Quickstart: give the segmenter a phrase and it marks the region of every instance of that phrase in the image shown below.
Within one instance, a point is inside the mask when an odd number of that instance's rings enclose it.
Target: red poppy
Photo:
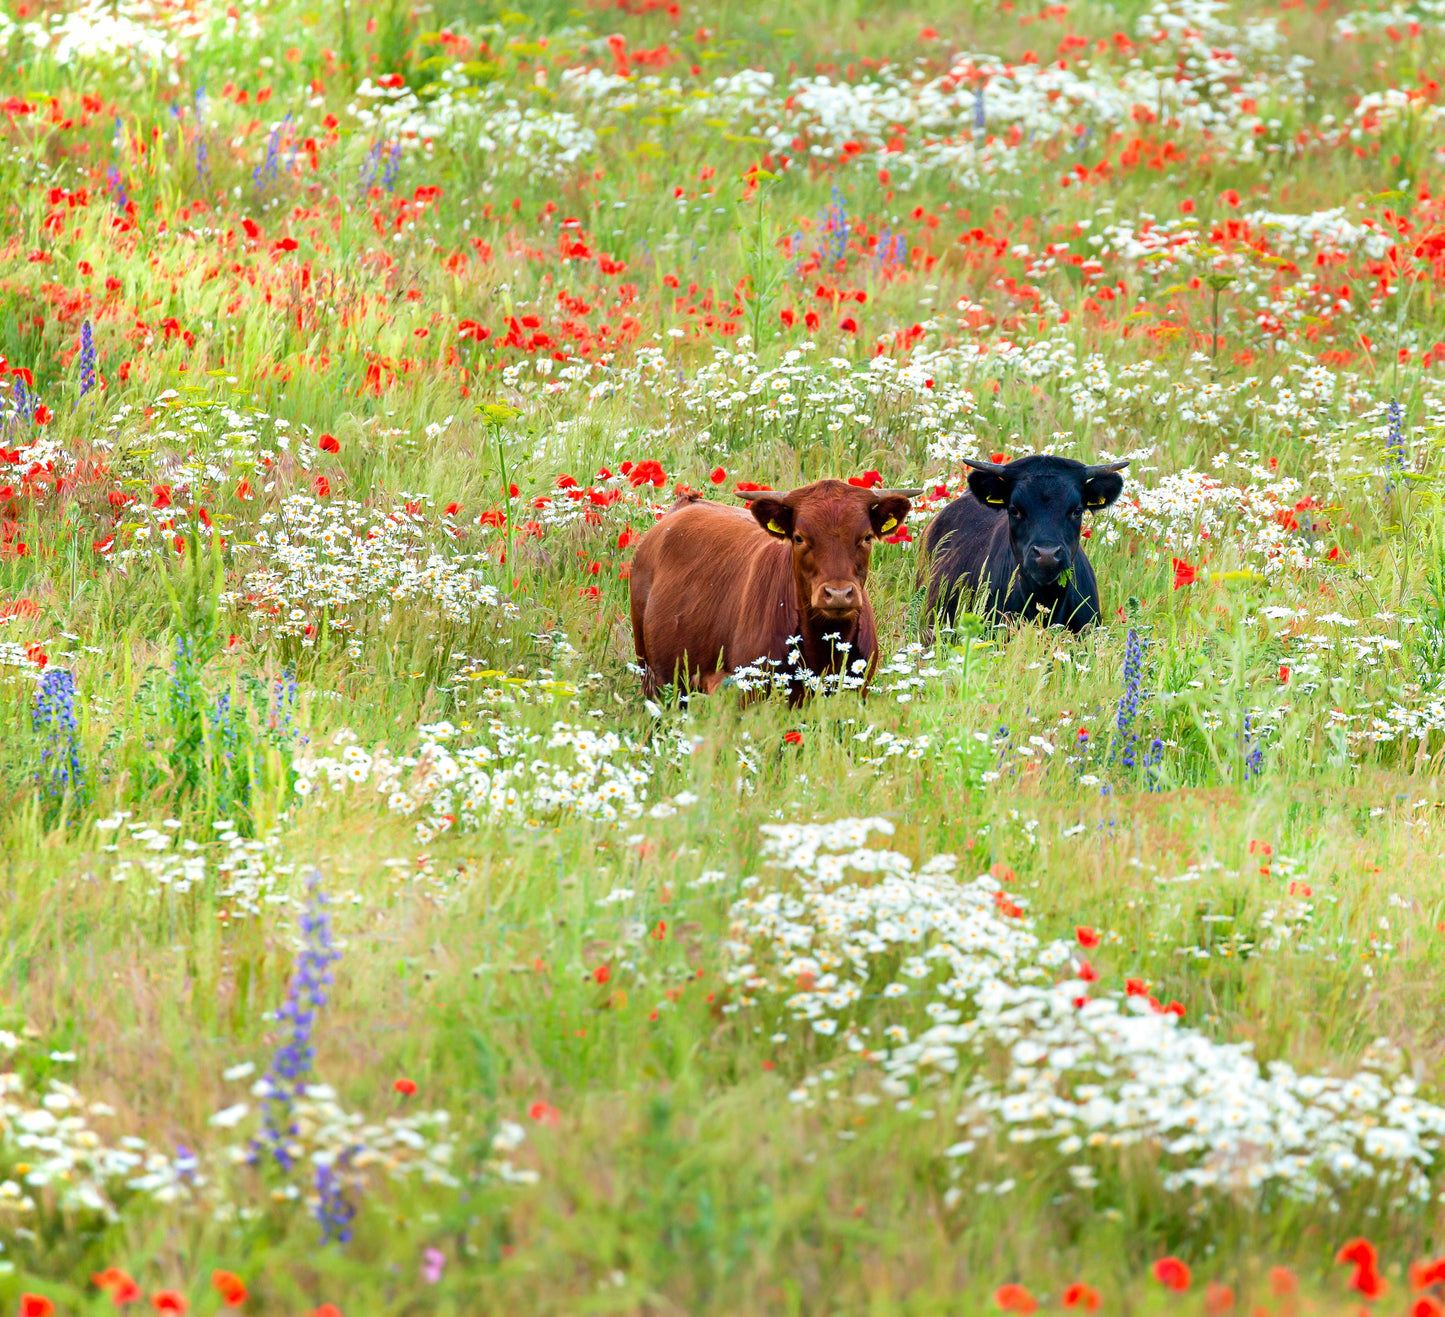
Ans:
[[[725,469],[721,466],[717,466],[710,474],[711,483],[718,484],[724,483],[727,477]]]
[[[153,507],[164,508],[172,506],[172,492],[170,486],[160,484],[153,486]]]
[[[1295,1293],[1298,1288],[1298,1280],[1292,1270],[1283,1266],[1275,1266],[1269,1273],[1269,1281],[1271,1292],[1275,1297],[1284,1297]]]
[[[1101,942],[1101,937],[1095,930],[1086,926],[1075,926],[1075,932],[1076,940],[1083,949],[1090,950],[1097,948]]]
[[[234,1272],[223,1270],[213,1270],[211,1277],[212,1288],[220,1295],[224,1306],[229,1307],[239,1307],[244,1304],[248,1295],[247,1287],[242,1279]]]
[[[1176,557],[1172,558],[1173,574],[1173,589],[1177,590],[1193,584],[1197,577],[1197,569],[1185,561]]]
[[[1223,1314],[1233,1310],[1235,1303],[1235,1292],[1230,1286],[1217,1282],[1211,1282],[1206,1286],[1204,1303],[1206,1313],[1213,1315]]]
[[[444,509],[445,515],[454,516],[460,509],[460,504],[456,502],[451,502],[446,505]]]
[[[611,975],[610,966],[606,965],[600,965],[592,972],[592,978],[598,985],[605,984],[610,981]]]
[[[1238,193],[1235,189],[1228,189],[1221,194],[1221,200],[1227,205],[1231,207],[1237,207],[1240,203],[1240,197]]]
[[[1037,1310],[1038,1304],[1034,1297],[1023,1285],[1010,1283],[1001,1286],[995,1291],[994,1302],[1000,1311],[1013,1313],[1030,1314]]]
[[[1147,987],[1145,983],[1142,979],[1134,978],[1128,978],[1126,981],[1126,996],[1147,996]]]
[[[551,1126],[559,1126],[561,1119],[561,1113],[556,1107],[545,1101],[539,1100],[532,1103],[528,1110],[529,1117],[539,1123]]]
[[[321,1305],[312,1312],[308,1317],[343,1317],[340,1309],[334,1304],[326,1303]]]
[[[1088,960],[1083,960],[1078,964],[1075,977],[1084,982],[1097,982],[1100,977],[1099,973]]]
[[[328,433],[323,433],[318,440],[318,447],[320,451],[331,453],[339,453],[340,446],[338,440],[332,435]]]
[[[839,327],[842,332],[855,335],[858,331],[858,323],[854,317],[848,316],[840,322]]]
[[[1372,1268],[1359,1267],[1347,1283],[1369,1302],[1383,1297],[1388,1288],[1388,1284],[1378,1272]]]
[[[1097,1290],[1082,1282],[1075,1282],[1064,1290],[1062,1298],[1063,1306],[1070,1309],[1081,1309],[1091,1312],[1099,1310],[1102,1302],[1101,1296]]]
[[[188,1301],[183,1294],[174,1290],[162,1290],[151,1293],[150,1302],[157,1312],[166,1313],[184,1314],[188,1309]]]
[[[667,482],[667,476],[662,466],[657,460],[649,459],[636,464],[627,473],[631,484],[635,489],[646,483],[650,483],[659,488]]]
[[[253,490],[250,482],[243,477],[236,487],[235,494],[238,499],[247,500],[253,497]]]
[[[41,403],[35,408],[34,415],[34,420],[37,425],[43,426],[48,424],[52,418],[53,414],[46,404]],[[50,1300],[44,1300],[48,1304]]]
[[[1376,1268],[1378,1261],[1377,1250],[1371,1242],[1361,1237],[1348,1241],[1338,1252],[1334,1261],[1339,1264],[1351,1264],[1372,1269]]]
[[[53,1302],[46,1296],[30,1293],[21,1293],[19,1310],[20,1317],[50,1317],[54,1310]]]
[[[1417,1297],[1409,1311],[1411,1317],[1445,1317],[1445,1308],[1440,1301],[1429,1295]]]
[[[402,1077],[395,1080],[393,1087],[396,1092],[407,1097],[414,1095],[417,1091],[418,1086],[414,1080],[406,1077]]]
[[[326,498],[330,496],[331,492],[331,487],[329,481],[325,475],[317,475],[313,482],[313,486],[315,493],[318,498]]]
[[[1445,1282],[1445,1256],[1434,1260],[1412,1263],[1409,1269],[1409,1277],[1412,1288],[1420,1290]]]
[[[803,738],[802,733],[797,731],[790,731],[785,734],[783,739],[785,744],[794,745],[798,745],[802,744]]]
[[[1356,1238],[1346,1243],[1336,1255],[1336,1263],[1353,1265],[1355,1270],[1347,1283],[1367,1300],[1373,1300],[1382,1297],[1387,1289],[1387,1283],[1377,1270],[1378,1256],[1375,1246],[1364,1238]]]
[[[1166,1256],[1153,1263],[1152,1272],[1155,1279],[1166,1288],[1178,1292],[1183,1292],[1189,1289],[1192,1282],[1191,1272],[1187,1264],[1174,1256]]]
[[[1278,680],[1280,684],[1287,684],[1290,679],[1291,671],[1289,667],[1281,664],[1278,669]]]

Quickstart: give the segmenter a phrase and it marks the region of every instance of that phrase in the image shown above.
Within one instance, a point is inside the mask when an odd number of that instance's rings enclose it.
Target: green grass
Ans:
[[[1268,142],[1308,144],[1247,159],[1189,127],[1094,122],[1088,136],[1039,129],[1016,170],[972,181],[903,150],[849,165],[799,149],[781,170],[751,117],[689,118],[693,94],[744,68],[859,82],[883,61],[939,78],[960,50],[1052,60],[1063,36],[1132,33],[1147,7],[1088,4],[1023,25],[1012,6],[717,5],[683,10],[288,5],[257,12],[261,36],[219,36],[171,70],[27,54],[15,91],[37,107],[0,127],[0,355],[31,372],[53,421],[0,434],[0,449],[45,444],[6,466],[0,569],[0,1028],[15,1034],[0,1153],[0,1304],[41,1292],[66,1313],[111,1309],[89,1277],[112,1265],[213,1312],[212,1269],[241,1274],[253,1313],[639,1313],[920,1314],[992,1311],[997,1286],[1019,1280],[1052,1309],[1083,1278],[1118,1312],[1204,1311],[1206,1280],[1236,1287],[1239,1311],[1356,1312],[1336,1250],[1361,1233],[1380,1245],[1392,1312],[1408,1308],[1407,1264],[1440,1250],[1438,1160],[1412,1199],[1386,1176],[1320,1180],[1313,1202],[1266,1182],[1180,1190],[1157,1140],[1066,1152],[1057,1138],[1019,1142],[979,1104],[1011,1075],[998,1039],[892,1091],[879,1086],[885,1028],[927,1029],[919,997],[885,997],[906,949],[879,953],[835,1036],[812,1031],[787,1004],[812,988],[739,931],[748,899],[807,886],[765,850],[766,826],[882,818],[913,867],[951,852],[962,883],[992,871],[1042,944],[1097,929],[1098,998],[1137,978],[1207,1043],[1243,1044],[1305,1076],[1410,1075],[1437,1100],[1445,908],[1438,884],[1445,718],[1409,735],[1391,709],[1428,707],[1444,672],[1437,363],[1439,265],[1409,244],[1439,229],[1439,120],[1419,115],[1336,141],[1315,131],[1365,93],[1422,82],[1441,54],[1438,21],[1416,39],[1340,41],[1333,11],[1288,10],[1283,52],[1311,58],[1304,101],[1258,56]],[[941,426],[980,452],[1134,453],[1126,498],[1192,468],[1254,493],[1194,522],[1149,509],[1093,526],[1105,624],[1084,636],[970,622],[876,679],[868,699],[641,699],[627,617],[629,544],[680,482],[726,498],[739,478],[782,486],[877,469],[889,485],[959,483],[958,461],[929,452]],[[444,1110],[450,1156],[432,1182],[379,1161],[341,1168],[355,1237],[322,1246],[314,1163],[232,1157],[260,1128],[255,1082],[279,1052],[313,870],[341,953],[314,1028],[314,1075],[361,1124]],[[537,145],[485,151],[470,128],[384,168],[390,141],[347,112],[360,79],[395,72],[430,102],[443,23],[470,40],[466,79],[539,111],[564,109],[599,136],[577,161],[549,173]],[[357,585],[358,599],[288,599],[274,617],[255,605],[285,499],[315,494],[318,474],[371,525],[417,517],[403,557],[474,574],[407,592],[400,575]],[[587,776],[586,758],[548,743],[558,723],[622,740],[598,757],[643,773],[637,817],[588,818],[576,779],[512,812],[392,804],[438,768],[425,726],[456,725],[449,747],[530,737],[518,761]],[[1410,216],[1394,276],[1363,248],[1292,246],[1276,229],[1206,239],[1166,266],[1089,243],[1108,224],[1172,223],[1189,197],[1200,233],[1257,209],[1298,215],[1341,206],[1352,225]],[[42,1155],[89,1156],[80,1137],[37,1149],[27,1123],[55,1080],[110,1150],[130,1136],[193,1174],[167,1202],[119,1168],[95,1175],[101,1206],[31,1178]],[[915,542],[876,548],[869,582],[887,667],[924,629]],[[632,108],[587,105],[558,90],[564,66],[612,68],[607,36],[676,54]],[[748,380],[802,361],[821,396],[850,371],[870,416],[749,414]],[[34,723],[39,680],[72,671],[81,791],[49,789],[55,728]],[[929,380],[870,395],[862,371],[915,323]],[[396,781],[297,778],[350,745],[398,763]],[[1328,314],[1312,301],[1275,335],[1256,314],[1319,281],[1345,293]],[[506,344],[510,316],[574,345],[571,362]],[[839,201],[850,218],[845,257],[801,270]],[[564,523],[559,475],[624,494]],[[1138,721],[1120,728],[1128,636],[1145,644]],[[1377,407],[1399,399],[1410,467],[1388,464]],[[1037,370],[997,347],[1048,339],[1075,368]],[[81,323],[92,324],[106,390],[80,395]],[[596,476],[649,458],[667,471],[656,491]],[[1120,160],[1133,137],[1183,152],[1159,170]],[[289,113],[296,132],[273,179],[263,177],[270,128]],[[1194,1268],[1182,1301],[1149,1275],[1165,1254]],[[867,241],[903,233],[912,255],[894,268]],[[1271,1295],[1273,1266],[1299,1273],[1300,1300]],[[1109,159],[1111,172],[1063,189],[1061,175]],[[1321,362],[1334,393],[1298,403]],[[1270,535],[1311,561],[1273,567]],[[1289,477],[1301,486],[1272,504],[1257,491]],[[1116,83],[1128,57],[1090,51]],[[971,410],[926,419],[968,389]]]

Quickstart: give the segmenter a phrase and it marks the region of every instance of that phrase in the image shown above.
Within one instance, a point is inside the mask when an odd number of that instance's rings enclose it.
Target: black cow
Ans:
[[[1096,576],[1079,542],[1084,511],[1108,508],[1122,493],[1124,461],[1095,467],[1051,455],[1031,455],[1003,465],[967,461],[969,492],[949,503],[929,524],[924,539],[928,575],[927,612],[941,622],[953,623],[961,600],[977,594],[979,612],[1000,617],[1043,615],[1049,624],[1062,624],[1076,633],[1099,620],[1100,610]]]

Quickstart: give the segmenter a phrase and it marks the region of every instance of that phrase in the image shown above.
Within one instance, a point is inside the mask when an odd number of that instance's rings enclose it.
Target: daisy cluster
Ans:
[[[413,1178],[422,1183],[455,1187],[460,1183],[450,1168],[455,1154],[455,1138],[447,1110],[423,1110],[372,1121],[343,1107],[329,1084],[307,1084],[303,1096],[290,1104],[285,1152],[292,1163],[335,1169],[351,1187],[363,1188],[370,1174],[381,1174],[395,1180]],[[211,1115],[209,1125],[220,1130],[251,1130],[258,1110],[242,1100]],[[255,1162],[254,1139],[250,1136],[226,1147],[220,1156],[233,1165],[242,1166]],[[268,1079],[260,1078],[251,1087],[251,1096],[263,1102],[272,1091]],[[253,1073],[254,1067],[244,1062],[224,1073],[228,1080],[241,1080]],[[281,1192],[289,1198],[300,1195],[294,1185]]]
[[[66,1212],[95,1214],[106,1220],[118,1219],[118,1202],[137,1191],[163,1202],[183,1200],[207,1183],[195,1156],[183,1150],[173,1156],[161,1152],[136,1135],[108,1136],[96,1128],[96,1122],[110,1122],[117,1113],[108,1103],[88,1100],[70,1084],[50,1078],[37,1093],[16,1070],[0,1072],[0,1157],[5,1161],[4,1178],[0,1180],[0,1234],[26,1231],[41,1212],[58,1208]],[[15,1035],[0,1031],[0,1047],[13,1054],[22,1044]],[[74,1054],[53,1053],[51,1061],[74,1061]]]
[[[949,362],[922,352],[906,362],[876,355],[864,367],[839,357],[817,360],[813,344],[786,351],[779,366],[765,368],[748,346],[739,351],[717,348],[712,359],[678,386],[659,372],[653,376],[654,389],[675,417],[671,429],[720,450],[767,435],[784,434],[794,446],[833,441],[854,442],[865,435],[872,443],[886,435],[889,443],[912,453],[925,448],[930,459],[954,461],[978,453],[969,420],[978,409],[973,391],[942,373]]]
[[[1396,34],[1413,34],[1420,29],[1439,31],[1445,30],[1445,4],[1440,0],[1415,0],[1407,7],[1393,4],[1349,11],[1334,21],[1334,35],[1343,40],[1357,39],[1366,35],[1377,36],[1389,34],[1392,28]]]
[[[272,908],[295,903],[289,891],[297,868],[278,856],[278,834],[274,831],[261,837],[243,837],[233,820],[216,820],[211,824],[213,835],[200,840],[185,836],[181,820],[133,821],[131,811],[119,811],[96,821],[97,830],[110,839],[100,846],[104,871],[112,883],[146,883],[143,896],[154,897],[168,893],[181,897],[214,881],[214,894],[224,905],[226,918],[257,918]]]
[[[498,821],[535,823],[543,819],[572,816],[608,821],[642,816],[660,768],[684,764],[698,744],[679,729],[638,740],[632,734],[556,721],[546,730],[531,729],[519,719],[517,705],[508,716],[491,717],[481,726],[436,722],[418,727],[419,743],[414,753],[394,757],[385,747],[362,748],[347,728],[332,737],[335,755],[302,754],[295,759],[296,792],[304,796],[346,793],[352,787],[369,786],[395,814],[418,817],[417,836],[424,843],[449,829],[474,830]],[[696,796],[686,792],[654,801],[649,812],[668,811],[695,802]]]
[[[1128,535],[1169,552],[1191,553],[1205,546],[1232,544],[1244,557],[1256,559],[1267,574],[1287,568],[1301,572],[1316,566],[1311,541],[1299,533],[1299,510],[1302,488],[1298,480],[1274,478],[1245,460],[1231,463],[1249,472],[1250,482],[1235,485],[1192,469],[1166,475],[1151,486],[1130,483],[1128,495],[1117,503],[1111,515],[1101,518],[1096,536],[1101,544],[1117,544]]]
[[[476,86],[469,80],[465,66],[459,63],[440,71],[421,96],[405,85],[383,85],[368,78],[362,81],[345,111],[358,127],[378,138],[399,143],[402,147],[430,150],[439,139],[450,142],[457,149],[486,151],[497,172],[524,169],[562,175],[596,152],[598,135],[569,112],[526,105],[488,85]]]
[[[315,462],[314,429],[246,402],[213,396],[201,389],[166,389],[148,405],[121,403],[106,412],[97,444],[121,487],[141,496],[161,481],[179,493],[188,493],[243,479],[254,482],[256,496],[269,492],[282,475],[309,474]]]
[[[1306,1200],[1326,1198],[1342,1185],[1376,1181],[1411,1199],[1428,1200],[1445,1129],[1445,1109],[1421,1097],[1414,1079],[1364,1069],[1348,1078],[1300,1073],[1281,1059],[1261,1064],[1248,1044],[1221,1043],[1181,1021],[1182,1008],[1162,1007],[1134,980],[1124,992],[1099,990],[1099,977],[1070,942],[1042,940],[1026,912],[1027,901],[991,875],[961,881],[956,856],[940,854],[919,867],[906,854],[869,845],[870,834],[893,835],[893,825],[884,819],[846,819],[831,823],[764,825],[763,853],[783,879],[771,888],[751,878],[732,910],[730,978],[745,1005],[781,1009],[816,1035],[836,1037],[855,1066],[859,1101],[876,1102],[866,1078],[906,1109],[921,1101],[943,1105],[951,1085],[958,1093],[956,1119],[971,1135],[946,1150],[948,1158],[967,1158],[985,1136],[1016,1145],[1049,1144],[1070,1166],[1076,1187],[1095,1183],[1099,1158],[1141,1144],[1157,1155],[1163,1185],[1171,1191],[1273,1192]],[[823,1090],[807,1083],[792,1094],[796,1102],[815,1104]]]
[[[239,0],[222,6],[173,0],[87,0],[82,4],[15,24],[0,14],[0,49],[17,58],[24,53],[20,43],[59,67],[123,65],[140,71],[164,73],[170,86],[176,85],[187,60],[198,53],[222,47],[234,48],[237,54],[263,41],[264,4],[259,0]]]
[[[224,595],[224,602],[255,618],[259,635],[299,638],[303,646],[313,646],[321,626],[352,636],[352,655],[360,653],[360,635],[367,623],[389,624],[395,605],[423,605],[428,616],[455,623],[469,622],[481,609],[495,610],[498,616],[516,616],[516,607],[500,593],[480,564],[491,562],[481,555],[444,555],[428,543],[428,522],[418,500],[404,499],[383,510],[353,501],[294,494],[259,518],[252,555],[264,561],[245,574],[239,590]]]

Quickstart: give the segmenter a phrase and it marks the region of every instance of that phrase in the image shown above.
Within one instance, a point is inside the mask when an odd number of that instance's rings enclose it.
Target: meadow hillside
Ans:
[[[1442,1],[1014,0],[506,3],[489,0],[0,0],[0,1311],[309,1314],[935,1315],[998,1312],[1445,1315],[1445,792],[1445,99]],[[883,657],[872,688],[788,707],[758,671],[711,697],[642,696],[626,609],[635,543],[679,492],[791,487],[826,476],[927,492],[872,557]],[[923,614],[918,551],[928,519],[964,489],[963,462],[1038,453],[1130,462],[1123,499],[1086,526],[1105,622],[1083,635],[968,617],[933,635]]]

